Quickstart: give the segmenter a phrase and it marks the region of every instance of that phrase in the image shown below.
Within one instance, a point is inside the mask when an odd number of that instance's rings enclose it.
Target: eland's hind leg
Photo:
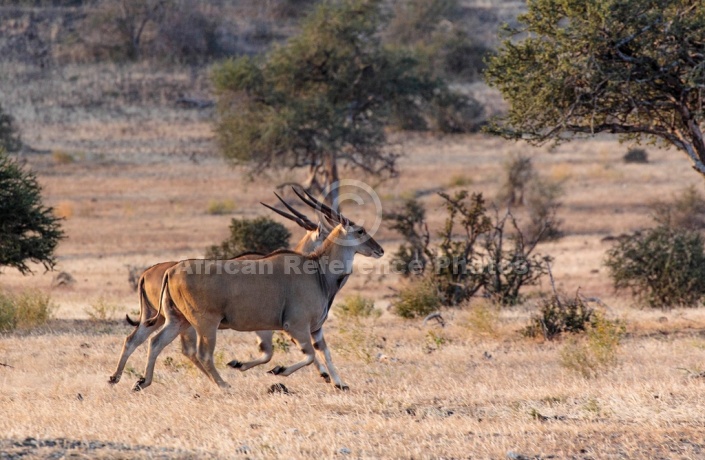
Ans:
[[[197,348],[198,358],[202,365],[204,371],[211,379],[211,380],[222,388],[229,388],[230,386],[221,377],[215,367],[213,357],[213,353],[215,348],[217,329],[217,324],[212,328],[205,328],[204,334],[198,333],[197,344]]]
[[[147,365],[145,370],[144,377],[140,378],[134,385],[133,390],[138,391],[146,388],[152,383],[155,364],[158,356],[165,347],[175,339],[178,335],[186,330],[191,325],[182,316],[175,316],[173,317],[168,317],[164,326],[150,339],[148,359]]]
[[[145,325],[144,321],[141,320],[139,324],[132,333],[127,336],[125,340],[116,370],[110,377],[108,383],[113,384],[118,383],[124,370],[127,361],[133,352],[157,329],[164,324],[164,318],[160,317],[156,323],[150,327]]]
[[[193,327],[189,327],[188,329],[181,333],[180,337],[181,337],[182,352],[196,367],[198,369],[207,374],[200,361],[197,356],[197,335],[195,330]]]

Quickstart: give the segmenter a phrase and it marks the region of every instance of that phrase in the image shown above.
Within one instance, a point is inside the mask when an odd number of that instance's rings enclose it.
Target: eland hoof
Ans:
[[[276,366],[276,367],[272,369],[268,372],[269,374],[278,375],[282,373],[286,370],[286,368],[282,366]]]
[[[328,373],[323,372],[321,373],[320,374],[321,378],[323,378],[326,383],[330,383],[331,381],[331,379]]]
[[[228,366],[235,369],[241,369],[243,365],[243,363],[236,360],[233,360],[226,364]]]
[[[114,376],[110,376],[108,382],[109,384],[114,385],[118,383],[120,379],[120,376],[118,376],[112,375]]]
[[[345,384],[341,385],[337,385],[336,383],[335,388],[336,388],[343,391],[348,391],[350,390],[349,386]]]
[[[141,386],[145,384],[145,380],[144,378],[140,378],[134,385],[132,390],[136,392],[142,391],[147,386]]]

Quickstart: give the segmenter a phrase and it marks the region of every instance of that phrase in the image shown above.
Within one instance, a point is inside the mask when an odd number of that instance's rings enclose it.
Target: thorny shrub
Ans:
[[[397,270],[408,277],[423,275],[426,291],[437,291],[438,303],[445,305],[458,305],[482,290],[485,295],[501,305],[512,305],[520,302],[520,291],[524,286],[536,284],[545,273],[548,259],[533,253],[540,238],[540,233],[531,240],[526,239],[514,216],[508,211],[502,216],[496,211],[494,217],[489,217],[482,194],[470,194],[462,189],[451,196],[442,192],[438,194],[444,200],[447,216],[443,227],[438,234],[440,241],[437,245],[431,246],[431,240],[422,205],[418,201],[408,200],[400,211],[386,214],[386,218],[391,221],[391,228],[401,233],[405,241],[394,256],[392,262]],[[406,300],[401,301],[401,294],[409,294],[403,289],[398,295],[400,305],[409,304]],[[402,308],[397,310],[403,317],[409,309]],[[417,292],[412,284],[410,292]],[[417,312],[409,317],[421,315]]]

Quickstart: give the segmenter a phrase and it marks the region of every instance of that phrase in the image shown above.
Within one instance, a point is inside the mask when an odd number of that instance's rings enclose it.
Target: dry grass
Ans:
[[[504,458],[510,450],[523,455],[562,458],[697,458],[703,455],[705,368],[705,311],[698,310],[653,311],[634,308],[632,299],[613,295],[602,260],[609,243],[599,241],[605,236],[629,232],[649,225],[648,206],[656,199],[701,182],[681,153],[653,149],[649,164],[622,164],[625,147],[609,137],[565,144],[550,152],[482,136],[435,137],[420,135],[397,136],[407,155],[400,164],[401,178],[376,187],[385,207],[398,206],[405,197],[419,195],[427,207],[432,231],[442,224],[441,200],[430,190],[463,185],[494,198],[500,185],[503,159],[516,150],[532,155],[538,173],[566,181],[561,216],[566,238],[539,246],[539,252],[556,257],[552,268],[560,289],[603,298],[610,306],[608,317],[622,319],[628,328],[614,367],[588,380],[560,366],[562,345],[521,338],[519,332],[533,312],[530,304],[497,312],[472,308],[444,312],[446,328],[398,318],[387,311],[380,317],[346,324],[334,311],[325,328],[340,373],[353,390],[344,394],[321,382],[313,369],[305,369],[284,380],[267,374],[264,367],[241,373],[224,367],[223,373],[234,389],[222,393],[181,357],[177,344],[160,355],[154,386],[136,395],[129,388],[144,365],[146,348],[137,350],[121,383],[111,388],[107,383],[129,328],[115,321],[89,321],[89,309],[98,297],[124,308],[116,316],[137,310],[138,299],[127,283],[127,265],[147,266],[159,261],[202,256],[206,247],[225,238],[231,216],[204,214],[207,202],[234,200],[234,215],[245,217],[267,214],[258,201],[272,201],[272,184],[298,178],[296,173],[276,172],[256,184],[248,181],[242,170],[225,167],[215,154],[208,114],[173,108],[169,88],[188,86],[189,79],[177,71],[162,94],[139,81],[139,67],[119,68],[92,76],[93,68],[68,68],[62,76],[39,74],[36,81],[21,85],[10,78],[0,83],[3,107],[13,107],[27,142],[38,150],[86,152],[80,161],[61,163],[44,153],[25,156],[44,187],[47,204],[72,208],[64,225],[68,238],[58,247],[59,269],[71,273],[77,281],[73,286],[50,289],[52,274],[41,271],[29,278],[7,270],[0,277],[3,288],[16,293],[29,286],[48,291],[59,306],[55,320],[37,331],[0,335],[0,361],[13,367],[0,366],[0,432],[4,438],[96,440],[181,450],[186,456],[278,458],[335,457],[349,450],[351,458],[407,457]],[[385,310],[399,278],[376,271],[364,274],[357,270],[340,295],[360,294]],[[219,362],[256,354],[254,336],[226,331],[219,334]],[[399,242],[397,235],[382,227],[376,236],[389,255],[372,265],[381,267]],[[127,101],[106,95],[107,88],[118,80],[135,94]],[[275,382],[285,383],[292,395],[269,395],[266,390]],[[297,360],[298,352],[276,354],[272,365]],[[363,222],[370,209],[351,209],[352,219]],[[52,94],[61,94],[62,104],[37,105]],[[104,105],[83,110],[83,99],[108,101]],[[295,236],[300,231],[284,221]],[[358,267],[372,262],[358,258]],[[22,73],[16,66],[10,76]]]

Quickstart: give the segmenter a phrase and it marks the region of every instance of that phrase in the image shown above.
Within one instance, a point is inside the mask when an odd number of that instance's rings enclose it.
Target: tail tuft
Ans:
[[[136,321],[130,318],[128,314],[127,313],[125,318],[128,324],[135,327],[139,326],[139,321]]]

